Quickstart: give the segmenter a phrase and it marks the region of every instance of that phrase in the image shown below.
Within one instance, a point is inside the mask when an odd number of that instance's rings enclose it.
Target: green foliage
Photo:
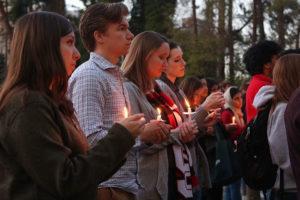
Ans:
[[[173,40],[177,41],[181,47],[184,53],[183,57],[187,63],[186,69],[185,76],[194,75],[199,75],[212,77],[216,77],[217,55],[217,43],[216,39],[210,36],[204,34],[200,34],[197,40],[195,38],[191,33],[185,31],[179,30],[175,30],[173,33]]]
[[[175,11],[177,1],[175,0],[167,0],[163,1],[159,0],[154,0],[150,1],[145,1],[145,30],[152,30],[167,36],[170,37],[173,29],[173,18]]]
[[[129,22],[130,27],[130,31],[135,35],[136,35],[144,31],[145,29],[145,0],[132,0],[133,6],[133,7],[130,14],[131,14],[131,18]]]

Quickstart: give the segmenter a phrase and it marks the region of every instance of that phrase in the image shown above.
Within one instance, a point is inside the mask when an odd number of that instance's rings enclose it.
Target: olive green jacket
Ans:
[[[29,91],[21,91],[11,97],[10,101],[0,113],[0,196],[1,200],[56,200],[60,199],[77,200],[94,200],[97,196],[97,185],[114,174],[124,162],[126,152],[132,147],[135,142],[133,138],[125,128],[119,124],[115,124],[110,130],[108,135],[100,141],[94,148],[90,149],[84,134],[79,127],[77,122],[67,120],[52,101],[37,92]]]

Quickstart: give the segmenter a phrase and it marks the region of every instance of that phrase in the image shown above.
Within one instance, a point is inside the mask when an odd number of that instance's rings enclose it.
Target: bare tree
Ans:
[[[5,13],[5,11],[3,1],[0,1],[0,12],[1,16],[2,20],[1,18],[1,23],[4,29],[7,36],[11,39],[12,35],[13,28],[11,26],[9,22],[8,16],[6,11]]]
[[[198,31],[197,21],[196,10],[196,4],[195,0],[192,0],[192,12],[193,10],[192,14],[193,12],[192,16],[193,20],[193,25],[194,27],[193,26],[194,32],[194,33],[197,39]]]
[[[224,71],[225,67],[225,62],[224,58],[225,54],[225,0],[218,0],[218,41],[219,45],[218,50],[219,48],[218,58],[219,56],[218,61],[217,78],[222,79],[226,78],[225,77]]]
[[[266,36],[265,37],[264,24],[264,7],[262,1],[263,0],[256,0],[257,2],[257,22],[259,29],[259,39],[260,41],[265,40]]]
[[[252,20],[253,24],[252,31],[252,44],[255,44],[257,40],[257,19],[258,21],[257,14],[257,1],[259,0],[253,0],[253,15]]]
[[[232,24],[232,17],[233,13],[232,12],[233,4],[233,0],[228,0],[228,34],[227,38],[228,42],[229,56],[229,76],[231,81],[233,82],[234,80],[234,46]]]

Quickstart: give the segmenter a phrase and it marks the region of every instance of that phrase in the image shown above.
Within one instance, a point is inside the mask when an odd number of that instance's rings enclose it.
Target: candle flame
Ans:
[[[161,112],[160,108],[157,108],[157,112],[160,116]]]
[[[189,102],[185,99],[185,102],[188,108],[190,107],[190,106]]]
[[[124,117],[127,118],[128,116],[128,111],[126,107],[124,107]]]
[[[235,123],[235,116],[233,116],[232,119],[232,123]]]

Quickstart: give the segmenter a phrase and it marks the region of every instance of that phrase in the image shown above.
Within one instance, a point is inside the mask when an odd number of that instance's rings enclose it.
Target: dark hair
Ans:
[[[168,43],[167,38],[160,34],[152,31],[146,31],[137,35],[133,40],[128,53],[123,62],[121,68],[124,73],[124,77],[136,84],[142,92],[146,92],[153,88],[153,80],[149,77],[147,72],[146,65],[147,60],[153,52],[159,48],[163,43]]]
[[[202,88],[203,86],[202,82],[200,80],[197,76],[193,75],[195,76],[191,76],[187,77],[180,83],[179,88],[183,91],[186,96],[188,100],[192,105],[193,102],[193,98],[194,92],[198,89]],[[193,105],[190,106],[193,107]]]
[[[241,93],[241,91],[236,87],[231,87],[229,92],[232,100],[237,93]]]
[[[102,33],[106,33],[107,27],[110,23],[117,23],[122,21],[123,16],[129,15],[128,14],[128,10],[127,6],[122,3],[97,3],[88,7],[86,11],[82,14],[80,21],[79,28],[81,38],[83,43],[85,47],[89,52],[94,51],[96,44],[94,36],[94,31],[98,31]]]
[[[53,100],[67,116],[73,116],[73,109],[72,104],[66,97],[67,85],[68,77],[60,50],[60,39],[74,30],[66,18],[58,14],[44,11],[45,12],[33,12],[25,15],[17,20],[14,30],[13,37],[11,43],[11,51],[8,72],[1,89],[0,96],[0,110],[2,110],[12,95],[16,93],[19,89],[23,88],[40,92],[43,95]],[[50,90],[50,84],[52,89]]]
[[[206,77],[208,78],[205,78],[207,83],[208,91],[208,96],[211,92],[211,90],[214,85],[217,85],[218,87],[218,84],[216,80],[210,77]]]
[[[180,46],[174,41],[169,39],[168,42],[170,50],[170,51],[175,48],[178,48]],[[171,55],[170,53],[167,59],[169,59]]]
[[[247,71],[253,76],[253,75],[258,74],[262,74],[263,72],[263,68],[265,64],[271,62],[274,55],[278,55],[281,51],[282,49],[279,44],[275,43],[277,42],[272,41],[264,40],[266,41],[261,41],[256,44],[248,49],[244,55],[243,58],[243,62],[245,63]]]
[[[287,49],[289,50],[284,50],[284,51],[280,53],[280,57],[281,57],[288,54],[300,54],[300,49]]]

